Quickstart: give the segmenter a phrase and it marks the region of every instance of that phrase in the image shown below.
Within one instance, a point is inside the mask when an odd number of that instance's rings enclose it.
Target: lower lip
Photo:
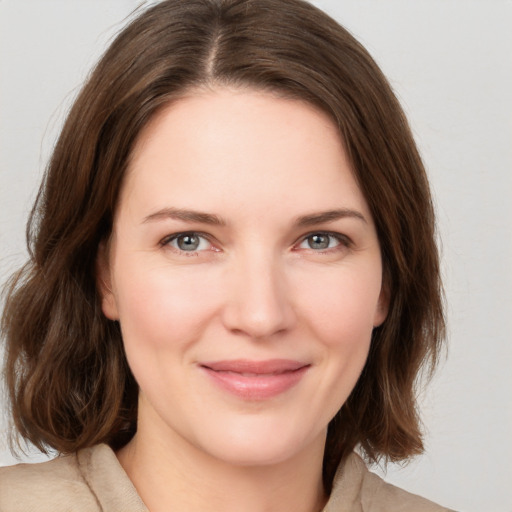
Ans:
[[[201,367],[217,385],[224,390],[238,397],[248,400],[263,400],[275,397],[283,393],[298,384],[307,371],[310,366],[305,366],[296,370],[275,374],[245,375],[240,373],[223,371],[215,371],[207,367]]]

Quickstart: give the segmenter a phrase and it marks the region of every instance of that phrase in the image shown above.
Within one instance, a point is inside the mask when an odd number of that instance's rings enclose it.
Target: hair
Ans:
[[[150,7],[129,23],[108,48],[74,102],[55,147],[26,229],[30,261],[8,281],[2,324],[6,353],[5,373],[14,426],[20,435],[44,452],[51,448],[66,454],[104,441],[116,450],[128,442],[136,430],[138,388],[126,361],[119,325],[104,317],[96,284],[95,268],[99,243],[109,237],[121,184],[137,137],[155,114],[175,99],[200,86],[250,87],[311,103],[328,114],[339,129],[356,178],[375,221],[383,262],[383,281],[389,295],[389,312],[384,324],[374,329],[367,362],[354,390],[329,425],[324,460],[324,486],[329,493],[338,462],[357,446],[369,461],[400,461],[424,450],[417,407],[418,376],[423,368],[435,368],[444,334],[443,304],[433,207],[425,171],[403,111],[382,72],[361,44],[346,30],[319,9],[301,0],[167,0]]]

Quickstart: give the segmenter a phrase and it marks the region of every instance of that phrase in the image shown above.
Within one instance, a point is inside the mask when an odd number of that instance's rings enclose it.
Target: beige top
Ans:
[[[59,457],[51,461],[37,464],[20,464],[15,466],[0,468],[0,512],[149,512],[130,480],[119,463],[115,454],[107,445],[99,445],[92,448],[82,450],[73,455]],[[448,510],[418,496],[406,492],[385,482],[376,475],[370,472],[359,456],[352,454],[338,470],[330,499],[322,512],[440,512]]]

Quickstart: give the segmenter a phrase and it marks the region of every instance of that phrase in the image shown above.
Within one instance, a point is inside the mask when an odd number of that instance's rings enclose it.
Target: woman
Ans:
[[[3,469],[0,473],[0,510],[252,510],[444,510],[436,505],[387,485],[367,471],[355,448],[370,461],[406,459],[423,451],[413,387],[420,369],[436,361],[444,328],[433,214],[427,179],[402,110],[378,67],[354,38],[321,11],[300,0],[166,0],[147,10],[123,30],[100,61],[73,106],[57,144],[31,218],[31,261],[11,281],[3,317],[7,356],[6,374],[14,422],[21,436],[43,450],[51,447],[64,455],[49,463]]]

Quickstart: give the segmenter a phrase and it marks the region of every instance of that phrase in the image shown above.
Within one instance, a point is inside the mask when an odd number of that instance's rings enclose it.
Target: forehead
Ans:
[[[122,197],[135,192],[152,202],[164,202],[201,200],[205,209],[209,203],[217,207],[220,200],[226,203],[258,201],[269,205],[287,203],[294,199],[319,203],[331,202],[334,209],[343,195],[345,201],[356,203],[348,206],[367,207],[356,183],[337,128],[329,116],[311,104],[299,100],[282,98],[268,92],[246,89],[217,88],[194,91],[170,104],[159,112],[141,133],[131,157]],[[324,204],[311,204],[312,208],[324,207]]]
[[[288,97],[276,91],[258,89],[247,86],[235,87],[217,85],[192,88],[171,101],[157,112],[139,134],[131,156],[131,162],[137,159],[152,139],[162,136],[178,138],[180,134],[184,137],[201,134],[203,144],[212,140],[205,135],[211,134],[215,136],[214,144],[218,144],[222,136],[228,134],[229,129],[235,128],[239,139],[249,131],[257,130],[263,123],[265,130],[273,130],[272,134],[292,136],[306,136],[310,138],[314,130],[307,130],[308,126],[314,123],[316,130],[321,125],[322,133],[318,136],[326,142],[333,142],[336,146],[343,145],[339,130],[329,115],[316,106],[304,100]],[[260,140],[268,145],[270,137]],[[218,130],[222,127],[226,128],[222,133]],[[324,137],[329,134],[328,140]]]

